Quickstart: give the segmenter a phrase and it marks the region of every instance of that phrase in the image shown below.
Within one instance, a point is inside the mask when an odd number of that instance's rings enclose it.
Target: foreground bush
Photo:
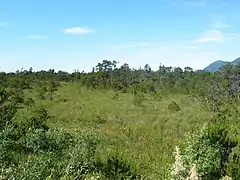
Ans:
[[[177,180],[186,179],[190,173],[188,171],[194,166],[196,166],[198,177],[203,180],[219,180],[221,177],[226,176],[227,171],[227,167],[230,160],[230,154],[232,153],[232,149],[237,146],[237,142],[232,140],[228,136],[228,132],[229,128],[226,123],[222,122],[211,123],[205,124],[201,130],[192,134],[187,137],[186,144],[182,156],[180,154],[178,148],[176,151],[175,163],[174,163],[172,171],[172,178]]]
[[[39,129],[29,130],[18,139],[16,140],[12,138],[12,134],[15,134],[17,130],[12,126],[6,126],[4,130],[0,134],[1,143],[0,144],[0,164],[2,168],[1,171],[1,179],[47,179],[84,179],[94,174],[98,174],[98,177],[105,177],[102,179],[137,179],[137,175],[132,172],[131,167],[124,161],[120,160],[117,158],[110,158],[105,162],[101,162],[97,157],[97,147],[100,142],[97,136],[85,133],[72,134],[62,131],[48,129],[50,130]]]

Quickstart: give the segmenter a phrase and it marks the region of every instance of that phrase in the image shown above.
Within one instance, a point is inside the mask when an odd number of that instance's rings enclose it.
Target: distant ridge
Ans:
[[[238,64],[240,61],[240,57],[238,58],[233,61],[232,62],[219,60],[212,63],[208,66],[205,68],[204,69],[205,71],[214,72],[218,71],[220,68],[229,63],[233,64],[234,65]]]
[[[232,60],[232,64],[236,65],[237,64],[240,62],[240,57],[238,58],[233,61]]]

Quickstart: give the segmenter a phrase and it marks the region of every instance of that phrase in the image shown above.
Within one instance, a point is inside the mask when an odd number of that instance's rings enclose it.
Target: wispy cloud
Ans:
[[[234,40],[238,38],[240,38],[240,32],[229,33],[225,33],[219,30],[210,30],[202,34],[199,38],[194,41],[191,41],[190,44],[193,43],[201,43],[218,42],[222,42],[228,40]]]
[[[64,33],[69,34],[88,34],[96,31],[93,30],[93,29],[85,27],[72,27],[64,29]]]
[[[194,58],[195,58],[199,59],[209,57],[216,55],[216,53],[212,52],[199,52],[197,53],[189,53],[184,55],[185,57]]]
[[[28,35],[27,37],[31,39],[47,39],[48,37],[47,36],[39,35]]]
[[[236,33],[229,33],[225,35],[227,39],[231,40],[235,39],[240,38],[240,32]]]
[[[206,32],[201,35],[196,41],[198,43],[206,43],[214,41],[218,41],[218,42],[223,40],[224,39],[224,35],[221,31],[215,30],[210,30]]]
[[[215,29],[221,29],[229,27],[230,26],[226,23],[220,22],[215,22],[212,24],[212,28]]]

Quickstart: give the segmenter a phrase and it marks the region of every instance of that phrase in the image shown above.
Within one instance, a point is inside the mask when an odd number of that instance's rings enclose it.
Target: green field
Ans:
[[[36,72],[28,71],[13,73],[0,73],[0,166],[0,179],[7,180],[37,179],[46,180],[76,180],[80,179],[87,180],[91,179],[102,180],[149,180],[196,180],[197,176],[200,180],[218,180],[227,175],[236,180],[240,180],[239,127],[239,107],[240,92],[237,85],[239,85],[238,66],[224,67],[221,71],[214,73],[202,71],[194,71],[188,67],[184,69],[160,66],[159,71],[152,71],[147,65],[144,70],[132,70],[126,64],[119,68],[115,68],[116,62],[104,61],[96,66],[98,70],[88,73],[76,73],[57,72],[53,70]]]
[[[47,108],[52,118],[48,121],[49,127],[63,129],[69,132],[77,132],[81,131],[95,133],[99,135],[103,140],[99,147],[102,158],[117,154],[121,156],[142,173],[150,179],[161,179],[166,178],[169,169],[169,165],[173,162],[174,158],[173,152],[176,145],[181,145],[187,133],[195,130],[201,127],[202,123],[208,121],[212,116],[212,114],[203,110],[197,99],[187,95],[175,94],[160,94],[154,95],[148,94],[144,94],[143,100],[140,106],[135,104],[135,99],[134,95],[123,93],[117,93],[118,97],[116,99],[116,92],[105,90],[90,90],[84,87],[80,87],[76,84],[63,84],[57,91],[53,101],[42,101],[35,97],[35,90],[27,91],[26,95],[33,98],[38,106]],[[178,112],[170,111],[168,107],[173,101],[179,104],[180,109]],[[23,110],[15,117],[18,118],[24,116],[25,111]]]

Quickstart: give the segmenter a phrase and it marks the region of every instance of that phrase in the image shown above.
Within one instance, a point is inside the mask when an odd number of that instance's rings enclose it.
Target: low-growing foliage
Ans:
[[[237,152],[233,153],[233,155],[231,157],[229,165],[228,163],[227,171],[229,175],[229,176],[233,178],[233,180],[238,180],[240,177],[240,159],[239,152]]]
[[[29,107],[33,107],[35,104],[34,100],[31,98],[26,98],[28,99],[24,100],[24,104]]]
[[[225,123],[221,122],[216,122],[218,123],[205,124],[201,130],[189,135],[186,141],[186,144],[183,153],[182,158],[177,150],[176,158],[173,171],[172,172],[176,173],[174,175],[174,179],[180,178],[178,179],[185,179],[187,176],[187,171],[195,164],[198,172],[198,175],[202,180],[215,179],[217,180],[226,175],[227,171],[227,165],[229,162],[231,153],[233,148],[237,146],[237,142],[232,140],[228,136],[228,127]]]
[[[173,112],[177,112],[181,110],[180,109],[179,105],[175,102],[173,101],[172,103],[168,105],[168,109]]]
[[[120,93],[115,93],[112,97],[113,100],[119,100],[120,99],[119,94]]]
[[[104,174],[107,179],[112,180],[120,180],[124,179],[133,180],[140,179],[140,176],[135,172],[134,171],[131,167],[126,161],[122,159],[117,156],[113,156],[107,159],[107,160],[102,166],[101,170],[103,174]]]
[[[148,64],[138,70],[131,68],[126,63],[118,68],[116,61],[105,60],[96,65],[90,73],[76,71],[72,73],[52,70],[35,72],[31,69],[8,73],[0,72],[0,179],[44,179],[53,180],[98,179],[102,180],[109,179],[145,179],[204,180],[214,180],[229,176],[237,180],[239,179],[239,145],[235,139],[239,139],[239,99],[240,95],[239,82],[239,65],[223,67],[220,71],[213,73],[202,71],[194,71],[189,66],[184,69],[161,66],[154,72]],[[169,165],[173,163],[172,150],[175,145],[179,145],[183,151],[176,150],[175,163],[170,169]],[[116,149],[122,153],[124,158],[111,155]]]
[[[134,105],[137,106],[142,107],[143,105],[143,101],[144,103],[145,98],[144,94],[140,92],[136,92],[134,95]]]

